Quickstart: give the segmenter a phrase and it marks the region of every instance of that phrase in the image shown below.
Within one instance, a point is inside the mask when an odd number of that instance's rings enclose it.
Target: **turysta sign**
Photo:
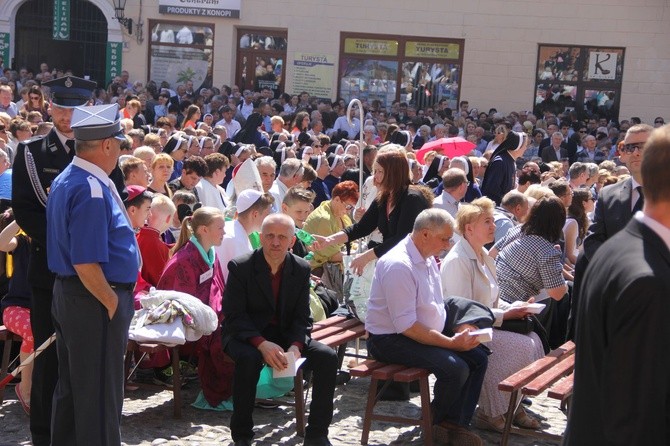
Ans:
[[[240,18],[241,0],[159,0],[159,13],[164,14],[185,15],[207,17]]]

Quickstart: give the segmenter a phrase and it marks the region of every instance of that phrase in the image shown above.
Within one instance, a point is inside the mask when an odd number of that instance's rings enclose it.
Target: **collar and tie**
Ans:
[[[68,153],[69,154],[74,153],[75,149],[75,140],[73,139],[67,139],[65,145],[66,145],[66,149]]]
[[[635,188],[639,195],[638,199],[633,207],[632,212],[634,215],[637,211],[641,211],[643,207],[644,203],[644,197],[642,189],[642,186],[638,186]]]

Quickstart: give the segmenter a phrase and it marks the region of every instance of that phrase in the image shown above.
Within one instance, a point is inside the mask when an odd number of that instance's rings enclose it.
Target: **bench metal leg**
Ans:
[[[419,379],[421,403],[421,425],[423,432],[424,444],[427,446],[432,446],[433,444],[432,414],[430,402],[430,389],[428,379],[427,377]]]

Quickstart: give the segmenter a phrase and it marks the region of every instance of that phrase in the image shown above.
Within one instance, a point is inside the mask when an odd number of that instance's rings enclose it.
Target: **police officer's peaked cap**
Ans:
[[[113,137],[122,141],[126,139],[121,128],[118,111],[118,104],[103,105],[84,107],[77,107],[74,109],[71,121],[71,127],[77,140],[87,141],[94,140],[102,140]]]
[[[52,103],[58,106],[66,108],[71,108],[85,105],[91,97],[93,90],[98,87],[96,82],[72,76],[62,77],[41,83],[50,89]]]

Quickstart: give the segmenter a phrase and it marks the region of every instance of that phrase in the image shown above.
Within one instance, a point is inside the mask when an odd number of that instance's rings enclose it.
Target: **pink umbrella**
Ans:
[[[424,156],[429,151],[436,151],[442,155],[451,158],[464,155],[473,150],[476,146],[475,144],[461,137],[453,137],[451,138],[441,138],[424,144],[415,154],[417,159],[420,163],[424,164]]]

